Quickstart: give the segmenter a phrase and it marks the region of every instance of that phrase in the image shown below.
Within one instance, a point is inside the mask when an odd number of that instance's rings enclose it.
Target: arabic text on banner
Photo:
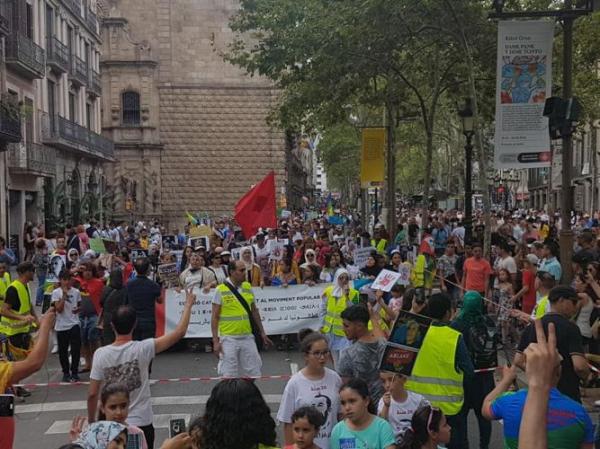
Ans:
[[[254,288],[255,300],[260,313],[265,331],[268,335],[288,334],[295,333],[305,328],[318,329],[323,321],[319,317],[323,291],[328,284],[322,284],[311,287],[305,285],[291,286],[287,288],[277,287]],[[211,304],[214,293],[214,289],[205,295],[200,289],[195,289],[196,299],[187,333],[185,338],[211,338],[210,322],[211,318]],[[185,301],[185,291],[178,292],[174,289],[167,289],[165,297],[165,332],[170,332],[175,328],[181,317]]]
[[[500,21],[498,31],[497,84],[496,88],[495,147],[494,156],[496,169],[549,167],[551,159],[550,141],[547,118],[542,115],[546,99],[551,96],[552,78],[552,54],[554,27],[554,21]]]

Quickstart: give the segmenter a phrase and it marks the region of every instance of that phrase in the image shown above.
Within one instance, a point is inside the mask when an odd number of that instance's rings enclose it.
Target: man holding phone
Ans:
[[[65,270],[59,275],[60,287],[53,291],[51,297],[51,304],[55,309],[57,313],[55,328],[57,335],[59,358],[63,373],[62,382],[77,382],[80,380],[78,374],[81,344],[81,338],[80,323],[78,314],[81,297],[80,291],[72,286],[72,278],[70,273]],[[71,362],[69,366],[69,347],[71,352]]]

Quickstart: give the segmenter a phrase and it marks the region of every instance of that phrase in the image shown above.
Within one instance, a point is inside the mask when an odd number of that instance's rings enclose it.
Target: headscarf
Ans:
[[[127,430],[127,426],[113,421],[100,421],[90,424],[88,428],[81,433],[75,443],[81,446],[85,449],[107,449],[109,445],[118,435]]]
[[[73,248],[72,248],[68,250],[67,255],[67,260],[70,260],[72,255],[76,255],[78,259],[79,257],[79,253],[77,249]]]
[[[334,276],[333,285],[332,296],[336,297],[334,298],[339,298],[343,296],[343,287],[340,283],[339,278],[342,275],[346,275],[349,280],[349,275],[348,271],[344,268],[339,267],[341,268],[338,268]]]
[[[463,298],[463,306],[460,312],[454,321],[454,324],[458,325],[463,331],[472,326],[484,320],[483,309],[483,299],[480,293],[475,291],[467,291]]]

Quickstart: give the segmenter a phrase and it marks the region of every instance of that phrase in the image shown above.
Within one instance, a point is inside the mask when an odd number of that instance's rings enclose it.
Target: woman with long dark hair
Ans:
[[[413,415],[411,422],[411,427],[406,430],[402,439],[402,443],[398,447],[398,449],[422,449],[437,448],[443,445],[444,447],[450,442],[451,429],[442,411],[429,405],[426,405],[419,408]]]
[[[269,408],[256,385],[251,379],[224,379],[213,388],[206,405],[204,417],[204,427],[201,437],[201,449],[273,449],[276,445],[276,425]]]

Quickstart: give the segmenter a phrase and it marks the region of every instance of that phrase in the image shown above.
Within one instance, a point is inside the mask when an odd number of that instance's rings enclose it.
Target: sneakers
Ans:
[[[61,382],[64,383],[70,383],[71,381],[71,376],[67,375],[68,374],[63,374]]]
[[[52,348],[51,353],[54,354],[58,353],[58,345],[55,344]]]
[[[31,392],[22,387],[17,387],[16,390],[16,394],[17,396],[22,398],[29,397],[31,396]]]
[[[81,380],[79,376],[77,375],[79,374],[73,374],[70,379],[71,379],[71,382],[80,382]]]

